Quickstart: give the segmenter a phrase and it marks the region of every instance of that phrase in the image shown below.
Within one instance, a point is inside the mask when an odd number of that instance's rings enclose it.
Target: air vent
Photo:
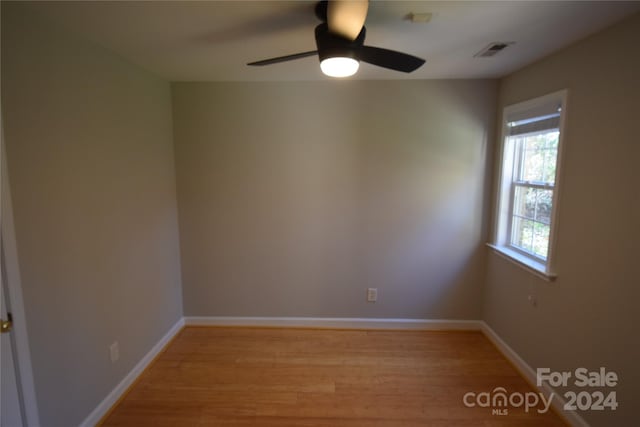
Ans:
[[[514,44],[516,42],[493,42],[483,49],[474,55],[474,57],[491,57],[495,55],[503,50],[507,47]]]

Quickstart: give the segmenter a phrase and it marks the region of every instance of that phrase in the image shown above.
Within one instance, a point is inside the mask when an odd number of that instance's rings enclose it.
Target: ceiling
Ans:
[[[72,31],[171,81],[205,81],[324,80],[316,56],[264,67],[247,67],[247,62],[315,49],[314,27],[319,23],[314,14],[315,1],[199,1],[55,2],[30,2],[25,5],[46,19]],[[427,63],[414,73],[406,74],[364,64],[353,79],[493,78],[503,76],[556,50],[608,26],[624,17],[640,10],[640,2],[510,1],[487,2],[483,1],[371,1],[366,23],[367,33],[366,44],[401,51],[427,59]],[[516,42],[493,58],[474,58],[474,54],[493,42]],[[411,13],[432,13],[431,21],[425,24],[412,23],[406,16]]]

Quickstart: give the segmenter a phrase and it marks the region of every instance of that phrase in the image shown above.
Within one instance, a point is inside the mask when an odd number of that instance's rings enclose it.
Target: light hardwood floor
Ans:
[[[371,427],[458,426],[465,427],[524,426],[565,426],[555,413],[538,414],[534,408],[527,413],[522,409],[509,408],[506,416],[492,415],[491,408],[468,408],[462,402],[466,392],[490,392],[497,387],[504,387],[508,393],[533,390],[481,332],[375,331],[347,330],[186,327],[142,375],[126,396],[103,421],[103,427],[129,426],[178,427],[182,426],[259,427]]]

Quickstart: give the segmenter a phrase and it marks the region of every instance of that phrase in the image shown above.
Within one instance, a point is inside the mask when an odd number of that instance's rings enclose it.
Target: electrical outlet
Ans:
[[[110,355],[110,359],[113,364],[119,360],[119,345],[117,341],[114,341],[109,347]]]
[[[370,302],[376,302],[377,300],[377,288],[368,288],[367,293],[367,301]]]

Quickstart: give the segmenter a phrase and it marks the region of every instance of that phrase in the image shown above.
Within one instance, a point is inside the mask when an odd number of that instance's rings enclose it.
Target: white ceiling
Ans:
[[[320,72],[317,57],[312,57],[265,67],[247,67],[247,62],[315,49],[314,27],[319,23],[314,14],[315,1],[199,1],[57,2],[31,2],[26,6],[48,19],[115,52],[125,58],[171,81],[209,81],[318,80],[327,79]],[[451,1],[371,1],[366,23],[367,33],[366,44],[405,52],[427,59],[427,63],[413,74],[403,74],[363,63],[354,79],[384,79],[489,78],[502,76],[640,10],[640,2],[601,2]],[[517,42],[493,58],[473,58],[474,54],[494,41]],[[433,13],[431,21],[426,24],[415,24],[404,18],[412,13]],[[595,67],[598,53],[594,53]]]

